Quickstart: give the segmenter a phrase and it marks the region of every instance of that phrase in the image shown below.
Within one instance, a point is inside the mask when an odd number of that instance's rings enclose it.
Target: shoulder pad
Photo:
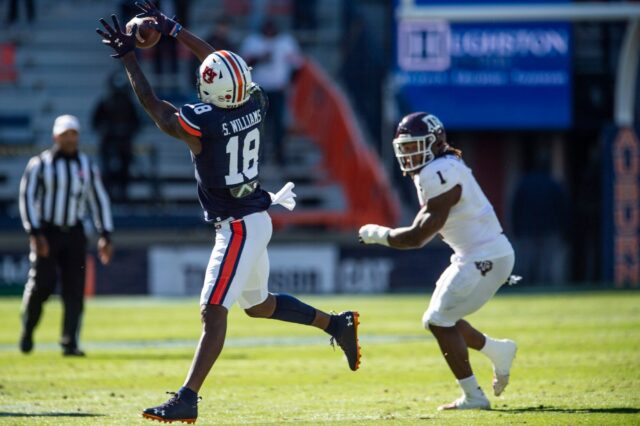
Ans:
[[[249,94],[253,94],[258,92],[262,92],[264,90],[256,83],[252,83],[252,84],[249,89]]]
[[[254,83],[253,83],[249,91],[250,91],[251,96],[255,96],[258,100],[260,107],[264,109],[268,109],[269,103],[268,97],[264,91],[258,84]]]
[[[204,103],[196,103],[194,104],[186,104],[181,107],[179,111],[179,122],[182,128],[188,133],[193,136],[200,137],[202,136],[202,132],[201,125],[203,116],[207,113],[213,111],[214,106]]]
[[[454,159],[440,158],[428,164],[420,171],[420,186],[425,201],[435,197],[451,189],[455,186],[462,183],[460,174]]]

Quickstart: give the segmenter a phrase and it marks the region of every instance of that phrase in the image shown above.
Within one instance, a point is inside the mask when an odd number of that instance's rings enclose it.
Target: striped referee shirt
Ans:
[[[49,149],[31,158],[21,179],[19,199],[19,208],[24,229],[30,234],[37,234],[45,226],[72,227],[81,223],[85,215],[88,203],[92,211],[94,225],[99,233],[106,237],[113,229],[113,224],[109,199],[101,180],[97,166],[89,158],[86,154],[78,152],[75,156],[65,156],[53,149]]]

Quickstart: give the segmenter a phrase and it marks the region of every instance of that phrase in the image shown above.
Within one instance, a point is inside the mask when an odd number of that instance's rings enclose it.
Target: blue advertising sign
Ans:
[[[520,2],[512,0],[414,0],[414,4],[419,5],[476,5],[484,3],[485,4],[491,4],[495,5],[500,4],[516,4],[529,3],[533,4],[538,3],[544,3],[548,4],[553,3],[569,3],[571,0],[529,0]]]
[[[396,27],[396,64],[394,78],[403,112],[422,110],[433,112],[451,129],[558,129],[570,127],[572,123],[571,38],[571,26],[566,23],[471,23],[458,24],[441,21],[419,20],[398,20]]]

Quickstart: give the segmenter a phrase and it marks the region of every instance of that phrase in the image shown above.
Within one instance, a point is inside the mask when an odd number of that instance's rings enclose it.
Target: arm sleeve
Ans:
[[[421,180],[421,185],[425,202],[430,199],[434,198],[450,190],[457,185],[462,183],[460,173],[452,162],[439,162],[436,164],[432,164],[422,172],[420,176]]]
[[[106,236],[113,231],[113,222],[109,198],[102,182],[99,171],[96,165],[92,163],[91,166],[91,173],[90,188],[88,198],[95,226],[97,231],[104,236]]]
[[[39,184],[39,173],[42,166],[42,163],[39,157],[34,157],[29,161],[21,180],[19,194],[19,207],[22,223],[25,230],[30,234],[35,234],[39,232],[40,228],[40,219],[38,210],[36,204],[36,198],[37,188]]]
[[[303,65],[304,59],[301,54],[299,46],[297,42],[293,36],[288,36],[286,39],[286,45],[287,59],[291,65],[293,70],[297,70]]]
[[[191,105],[183,105],[179,111],[178,119],[181,126],[187,133],[193,136],[200,137],[202,136],[202,130],[198,120],[197,115]]]

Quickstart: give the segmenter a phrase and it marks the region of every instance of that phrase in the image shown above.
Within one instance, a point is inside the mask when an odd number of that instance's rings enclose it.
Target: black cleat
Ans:
[[[336,333],[331,339],[331,344],[337,343],[339,347],[343,350],[347,358],[349,366],[352,371],[356,371],[360,365],[360,357],[361,357],[357,331],[359,323],[359,313],[354,311],[346,311],[337,315],[338,323]]]
[[[85,357],[86,353],[83,351],[76,347],[67,347],[63,348],[63,356],[76,357]]]
[[[166,392],[173,395],[168,401],[156,407],[145,409],[141,415],[145,418],[162,422],[171,423],[177,421],[189,424],[195,424],[198,415],[197,408],[197,402],[192,405],[181,399],[180,394],[175,392]]]
[[[33,347],[33,343],[32,334],[23,331],[19,343],[20,351],[25,354],[29,354],[32,351]]]

